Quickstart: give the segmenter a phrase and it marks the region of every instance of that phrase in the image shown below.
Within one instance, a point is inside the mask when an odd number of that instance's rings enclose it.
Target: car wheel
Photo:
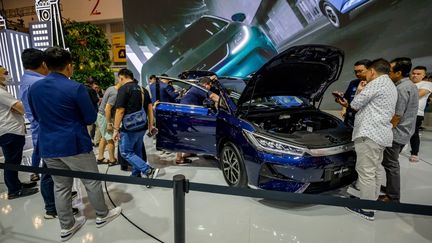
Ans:
[[[219,159],[220,161],[221,167],[223,174],[225,180],[229,186],[238,187],[247,187],[247,175],[245,167],[243,158],[240,153],[236,146],[231,143],[225,143],[221,151]]]
[[[322,6],[322,11],[332,25],[337,28],[340,28],[347,24],[348,20],[348,16],[347,14],[343,14],[333,7],[330,3],[326,2],[324,2]]]

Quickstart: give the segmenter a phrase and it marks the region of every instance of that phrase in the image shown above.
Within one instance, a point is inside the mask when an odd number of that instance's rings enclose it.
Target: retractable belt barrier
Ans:
[[[338,197],[325,195],[292,193],[286,192],[262,190],[243,188],[239,188],[224,186],[190,182],[186,181],[186,185],[185,192],[191,191],[195,191],[229,195],[264,199],[271,200],[284,201],[301,204],[312,204],[344,207],[359,208],[391,212],[432,216],[432,206],[415,204],[401,203],[387,203],[376,201]],[[156,187],[173,188],[174,184],[173,180],[151,179],[126,176],[105,174],[44,168],[39,168],[27,166],[0,163],[0,169],[6,169],[16,171],[39,173],[52,175],[104,181],[138,185],[148,185]]]

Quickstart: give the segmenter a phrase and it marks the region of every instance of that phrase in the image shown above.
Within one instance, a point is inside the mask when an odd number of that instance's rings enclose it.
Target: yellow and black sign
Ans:
[[[123,34],[114,34],[112,37],[112,45],[113,57],[113,61],[116,63],[122,63],[126,62],[126,54],[125,39],[125,35]]]

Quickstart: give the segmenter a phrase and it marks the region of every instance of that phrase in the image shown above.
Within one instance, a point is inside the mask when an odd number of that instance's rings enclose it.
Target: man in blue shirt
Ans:
[[[39,124],[39,132],[37,148],[48,168],[66,170],[82,171],[95,173],[99,173],[95,156],[92,150],[91,140],[87,131],[86,126],[96,121],[96,114],[85,86],[69,78],[73,75],[72,56],[68,51],[58,47],[50,47],[45,52],[45,63],[51,73],[31,86],[29,92],[29,104],[34,118]],[[85,222],[86,218],[82,216],[75,219],[73,215],[71,194],[73,183],[73,177],[52,176],[55,188],[56,209],[58,214],[61,228],[60,236],[62,241],[70,239],[73,235]],[[115,218],[122,212],[120,207],[108,211],[100,181],[87,180],[82,180],[88,195],[88,199],[96,211],[96,227],[102,227]]]
[[[203,88],[207,90],[207,92],[204,92],[203,90],[193,86],[188,90],[182,98],[180,103],[183,104],[202,106],[204,101],[204,100],[209,99],[213,101],[217,104],[219,97],[218,95],[210,91],[212,88],[212,81],[209,77],[204,77],[200,79],[199,83]]]
[[[31,48],[24,50],[21,57],[22,62],[25,69],[24,73],[21,79],[19,97],[22,102],[24,106],[25,112],[25,116],[30,123],[30,129],[32,134],[32,138],[33,148],[36,148],[38,130],[39,126],[37,122],[33,117],[29,106],[28,99],[28,91],[31,86],[36,82],[45,77],[48,73],[48,69],[44,62],[44,58],[42,50]],[[33,150],[32,157],[32,167],[39,167],[40,163],[40,157],[35,149]],[[38,174],[31,174],[31,181],[37,181],[40,179]]]
[[[168,84],[169,80],[167,79],[163,79],[163,78],[159,80],[156,80],[156,82],[150,84],[150,89],[152,102],[155,103],[156,101],[163,102],[175,103],[176,99],[179,95],[179,94],[175,92],[173,86]],[[161,76],[167,76],[166,74],[162,74]]]
[[[25,69],[24,74],[21,79],[20,90],[20,98],[24,106],[26,118],[30,121],[31,126],[30,127],[32,135],[33,148],[32,161],[32,167],[39,167],[41,159],[36,148],[38,139],[39,125],[37,121],[34,118],[31,111],[29,103],[28,91],[33,84],[42,79],[49,73],[49,71],[44,61],[44,53],[40,50],[32,48],[24,50],[21,56],[22,64]],[[54,191],[54,184],[50,175],[46,174],[42,174],[41,183],[41,193],[44,200],[46,212],[44,216],[45,219],[51,219],[56,218],[57,214],[55,206]],[[40,179],[38,174],[31,174],[31,181],[36,181]],[[74,207],[73,212],[78,214],[78,209]],[[77,192],[72,192],[73,197],[77,195]],[[43,162],[43,167],[47,167],[46,166]]]

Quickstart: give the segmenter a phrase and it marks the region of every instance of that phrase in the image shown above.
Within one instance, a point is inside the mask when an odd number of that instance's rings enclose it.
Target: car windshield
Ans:
[[[309,102],[305,99],[297,96],[269,96],[257,98],[247,102],[243,103],[242,106],[248,106],[249,104],[256,109],[269,109],[289,108],[309,106]],[[220,82],[223,87],[226,91],[228,95],[233,101],[236,105],[243,91],[247,84],[243,80],[235,79],[232,80],[221,80]]]
[[[203,17],[198,20],[189,26],[182,32],[169,42],[159,51],[163,57],[168,58],[172,65],[176,64],[186,52],[191,51],[195,49],[205,42],[211,37],[220,31],[223,27],[227,25],[227,22],[219,19],[207,17]]]

